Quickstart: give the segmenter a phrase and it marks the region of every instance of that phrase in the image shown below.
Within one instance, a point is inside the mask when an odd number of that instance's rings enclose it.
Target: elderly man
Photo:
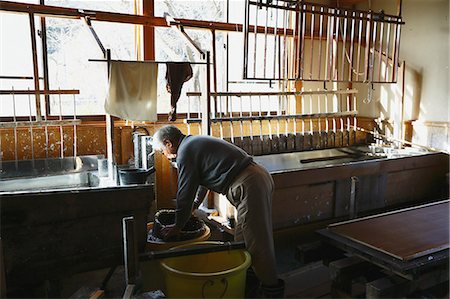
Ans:
[[[244,240],[247,249],[252,257],[252,267],[257,277],[261,282],[264,296],[270,298],[282,298],[284,291],[284,282],[277,277],[273,238],[271,208],[274,183],[266,169],[255,163],[249,155],[241,149],[223,140],[208,136],[186,136],[175,126],[170,125],[161,128],[153,136],[154,150],[160,150],[170,160],[176,160],[179,174],[178,179],[178,189],[176,203],[176,221],[174,225],[166,227],[162,232],[165,240],[178,235],[188,220],[193,210],[198,208],[204,197],[207,189],[226,195],[231,204],[237,208],[237,223],[235,229],[235,237],[237,241]]]

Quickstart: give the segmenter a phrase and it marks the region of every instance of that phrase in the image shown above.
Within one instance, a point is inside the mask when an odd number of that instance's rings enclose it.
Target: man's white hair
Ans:
[[[164,147],[164,140],[168,140],[174,143],[178,142],[183,134],[182,133],[176,126],[172,125],[168,125],[161,128],[153,135],[152,142],[152,146],[154,150],[162,150]]]

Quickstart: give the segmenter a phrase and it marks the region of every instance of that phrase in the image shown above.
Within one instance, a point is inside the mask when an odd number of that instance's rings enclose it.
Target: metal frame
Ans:
[[[404,23],[401,16],[397,16],[374,12],[340,8],[301,1],[295,2],[284,0],[267,1],[267,2],[247,0],[244,28],[244,79],[273,80],[293,80],[316,81],[385,83],[393,83],[397,81],[400,32],[401,27]],[[324,42],[326,47],[325,59],[322,59],[322,51],[313,51],[316,38],[319,42],[319,50]],[[268,63],[267,55],[277,57],[279,64],[277,68],[275,63]],[[286,44],[295,44],[295,51],[286,51]],[[307,38],[310,42],[309,52],[304,51]],[[316,59],[320,62],[314,71],[313,64]],[[263,33],[254,29],[260,27],[266,28]],[[320,21],[319,28],[317,33],[316,19]],[[274,49],[274,53],[267,53],[267,48]],[[294,72],[289,72],[290,65],[294,65]],[[285,20],[295,19],[294,23]],[[266,17],[271,14],[271,21]],[[323,66],[326,71],[321,73]],[[277,19],[282,17],[282,23]],[[362,64],[358,61],[364,60]]]

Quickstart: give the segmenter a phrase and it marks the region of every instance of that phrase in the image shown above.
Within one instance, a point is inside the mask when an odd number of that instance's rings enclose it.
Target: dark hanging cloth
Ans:
[[[166,87],[167,91],[171,94],[171,110],[168,117],[169,121],[176,121],[176,108],[177,102],[181,94],[182,87],[185,82],[192,78],[193,72],[190,63],[167,63],[166,81],[167,81]]]

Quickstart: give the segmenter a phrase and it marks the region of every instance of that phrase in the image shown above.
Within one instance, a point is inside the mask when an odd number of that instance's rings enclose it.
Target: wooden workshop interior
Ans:
[[[226,276],[215,285],[212,276],[198,283],[174,280],[164,261],[184,255],[148,238],[158,211],[176,208],[177,168],[152,146],[152,135],[164,125],[174,124],[185,134],[214,136],[240,147],[270,172],[275,184],[272,206],[273,229],[278,271],[286,283],[285,298],[448,298],[449,294],[449,24],[449,2],[445,0],[197,0],[132,0],[110,1],[50,0],[0,1],[0,298],[150,298],[179,297],[181,285],[188,284],[192,293],[180,293],[189,298],[244,298],[245,278],[239,285]],[[213,241],[202,253],[186,250],[184,258],[200,258],[208,250],[216,252],[245,251],[242,244],[232,242],[236,211],[223,195],[210,192],[197,213],[207,232],[184,243]],[[220,257],[209,263],[222,263]]]

